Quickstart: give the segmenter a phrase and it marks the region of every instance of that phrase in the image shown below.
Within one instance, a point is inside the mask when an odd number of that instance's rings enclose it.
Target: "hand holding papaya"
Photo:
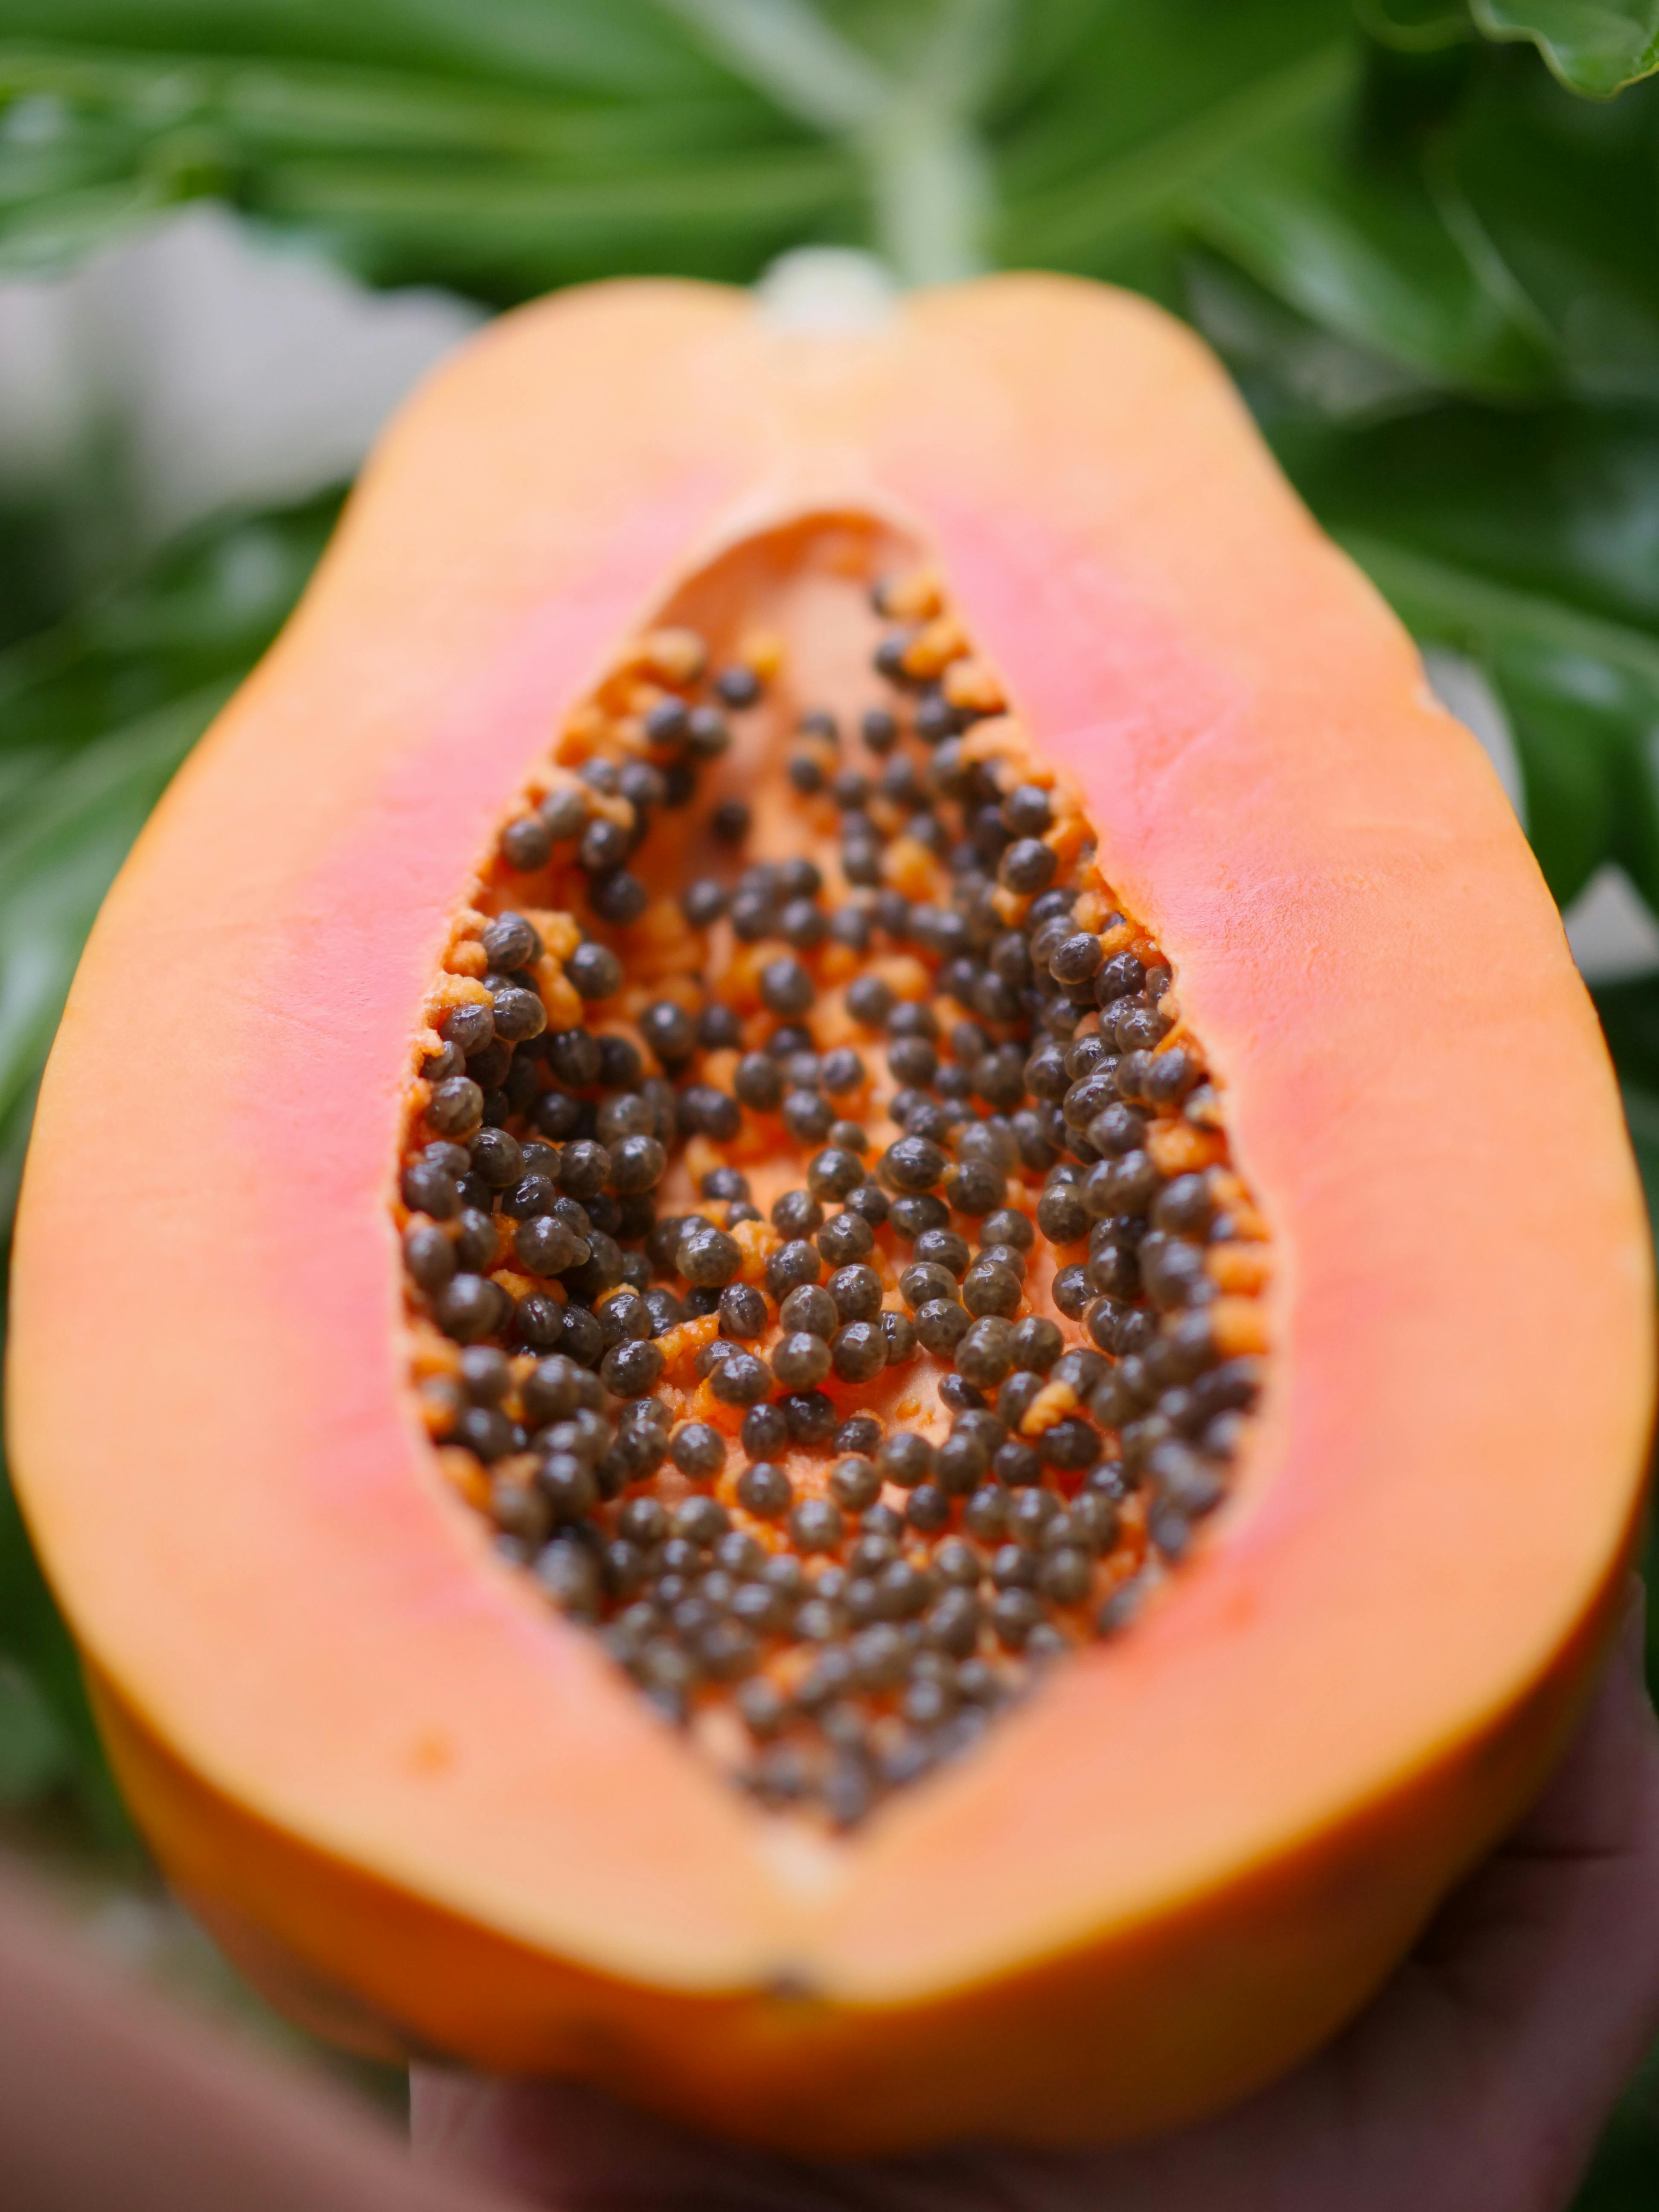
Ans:
[[[680,2204],[783,2212],[1538,2212],[1567,2203],[1618,2092],[1659,2024],[1659,1730],[1642,1680],[1642,1602],[1633,1583],[1629,1618],[1601,1685],[1549,1788],[1502,1849],[1455,1894],[1371,2007],[1339,2039],[1292,2076],[1223,2117],[1146,2144],[1091,2155],[968,2148],[905,2159],[825,2167],[701,2138],[573,2085],[492,2083],[421,2071],[414,2077],[414,2143],[422,2161],[465,2164],[529,2202],[568,2211]]]

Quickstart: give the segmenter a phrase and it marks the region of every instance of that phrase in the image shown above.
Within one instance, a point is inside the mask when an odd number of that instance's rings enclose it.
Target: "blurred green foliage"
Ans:
[[[9,0],[0,35],[0,273],[58,270],[189,198],[216,198],[376,283],[446,284],[491,307],[582,277],[639,270],[749,281],[781,249],[813,241],[872,246],[914,282],[1001,264],[1067,269],[1136,285],[1196,322],[1224,354],[1294,481],[1422,639],[1459,647],[1484,669],[1510,717],[1538,858],[1563,902],[1613,860],[1659,912],[1659,0]],[[334,500],[281,514],[222,518],[137,565],[87,570],[52,501],[0,513],[0,1209],[9,1208],[39,1068],[80,943],[109,878],[174,765],[283,620],[327,531]],[[0,1807],[69,1796],[112,1846],[122,1833],[59,1626],[9,1502],[0,1499]],[[1659,979],[1599,992],[1650,1199],[1659,1208]],[[1650,2073],[1609,2133],[1582,2203],[1601,2212],[1659,2200],[1659,2125]]]

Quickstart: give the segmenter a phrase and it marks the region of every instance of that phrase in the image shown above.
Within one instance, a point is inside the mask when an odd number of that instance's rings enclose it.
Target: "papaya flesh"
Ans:
[[[845,2153],[972,2135],[1066,2144],[1140,2133],[1218,2106],[1293,2063],[1355,2011],[1541,1780],[1590,1681],[1633,1539],[1651,1409],[1652,1290],[1644,1213],[1610,1070],[1550,900],[1484,757],[1429,696],[1409,641],[1286,491],[1217,366],[1189,334],[1133,298],[1058,279],[1000,278],[921,298],[879,331],[814,337],[770,329],[744,295],[671,283],[605,286],[506,318],[434,377],[386,435],[294,622],[168,793],[99,920],[46,1073],[19,1217],[9,1392],[13,1463],[33,1533],[77,1636],[117,1772],[165,1868],[240,1964],[300,2018],[361,2047],[582,2077],[757,2142]],[[869,1275],[819,1328],[784,1328],[773,1207],[830,1150],[816,1203]],[[759,1555],[799,1561],[824,1649],[905,1650],[803,1702],[803,1621],[736,1609]],[[904,1133],[921,1111],[958,1295],[908,1300]],[[1066,1576],[1010,1566],[967,1516],[981,1486],[1076,1534]],[[950,1542],[980,1559],[973,1648],[918,1671]],[[876,1437],[916,1435],[931,1475],[981,1415],[980,1444],[1020,1480],[910,1481]],[[896,1562],[926,1584],[922,1612],[860,1626],[846,1571]],[[1101,966],[1069,985],[1029,915],[1057,884]],[[964,1311],[981,1224],[1001,1215],[975,1356],[939,1304]],[[860,982],[932,1013],[939,1069],[910,1053]],[[793,1107],[736,1065],[793,1026]],[[1110,1127],[1066,1122],[1065,1097],[1109,1059]],[[1148,1173],[1083,1194],[1128,1115]],[[1097,1036],[1056,1099],[1012,1073]],[[795,859],[821,877],[756,879],[750,936],[735,925],[744,867]],[[1242,1358],[1240,1403],[1193,1407],[1199,1379]],[[657,1626],[627,1626],[633,1576],[656,1577]],[[775,1740],[750,1727],[759,1681],[784,1709]],[[912,763],[918,801],[878,788],[892,761]],[[1121,952],[1134,988],[1085,998]]]

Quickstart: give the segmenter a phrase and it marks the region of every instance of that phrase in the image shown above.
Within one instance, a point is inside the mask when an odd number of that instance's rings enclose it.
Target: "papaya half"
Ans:
[[[1356,2011],[1538,1786],[1586,1694],[1632,1548],[1651,1413],[1652,1291],[1644,1213],[1608,1062],[1550,898],[1480,750],[1431,699],[1408,638],[1285,489],[1219,368],[1193,336],[1137,299],[1070,281],[1008,276],[913,300],[883,328],[814,336],[775,327],[739,293],[657,282],[576,291],[500,321],[432,378],[386,435],[296,617],[167,794],[98,921],[45,1079],[17,1231],[9,1415],[18,1486],[130,1802],[167,1873],[242,1968],[301,2020],[367,2050],[579,2076],[757,2142],[842,2153],[972,2135],[1097,2142],[1212,2110],[1293,2063]]]

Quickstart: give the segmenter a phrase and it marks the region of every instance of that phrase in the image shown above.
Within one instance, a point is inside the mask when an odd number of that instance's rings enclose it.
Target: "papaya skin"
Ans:
[[[1544,885],[1479,748],[1429,698],[1410,641],[1285,490],[1217,366],[1187,331],[1129,297],[1054,278],[1001,278],[921,299],[885,334],[812,341],[766,331],[743,296],[678,284],[604,286],[507,317],[439,374],[389,433],[297,617],[162,802],[94,931],[46,1078],[19,1221],[10,1394],[13,1455],[25,1511],[85,1654],[118,1774],[164,1864],[255,1978],[340,2034],[512,2071],[569,2071],[750,2139],[807,2150],[877,2151],[969,2132],[1049,2143],[1108,2141],[1213,2110],[1296,2062],[1355,2010],[1537,1787],[1587,1691],[1639,1510],[1652,1390],[1650,1247],[1610,1069]],[[836,513],[868,515],[925,549],[1042,752],[1084,789],[1108,877],[1172,958],[1182,1006],[1224,1084],[1233,1152],[1273,1230],[1272,1382],[1224,1526],[1128,1638],[1074,1659],[969,1759],[896,1802],[851,1843],[792,1853],[653,1720],[582,1635],[535,1605],[442,1491],[405,1389],[387,1198],[416,1016],[456,904],[530,764],[621,638],[742,538]],[[85,1348],[89,1286],[118,1324]]]

